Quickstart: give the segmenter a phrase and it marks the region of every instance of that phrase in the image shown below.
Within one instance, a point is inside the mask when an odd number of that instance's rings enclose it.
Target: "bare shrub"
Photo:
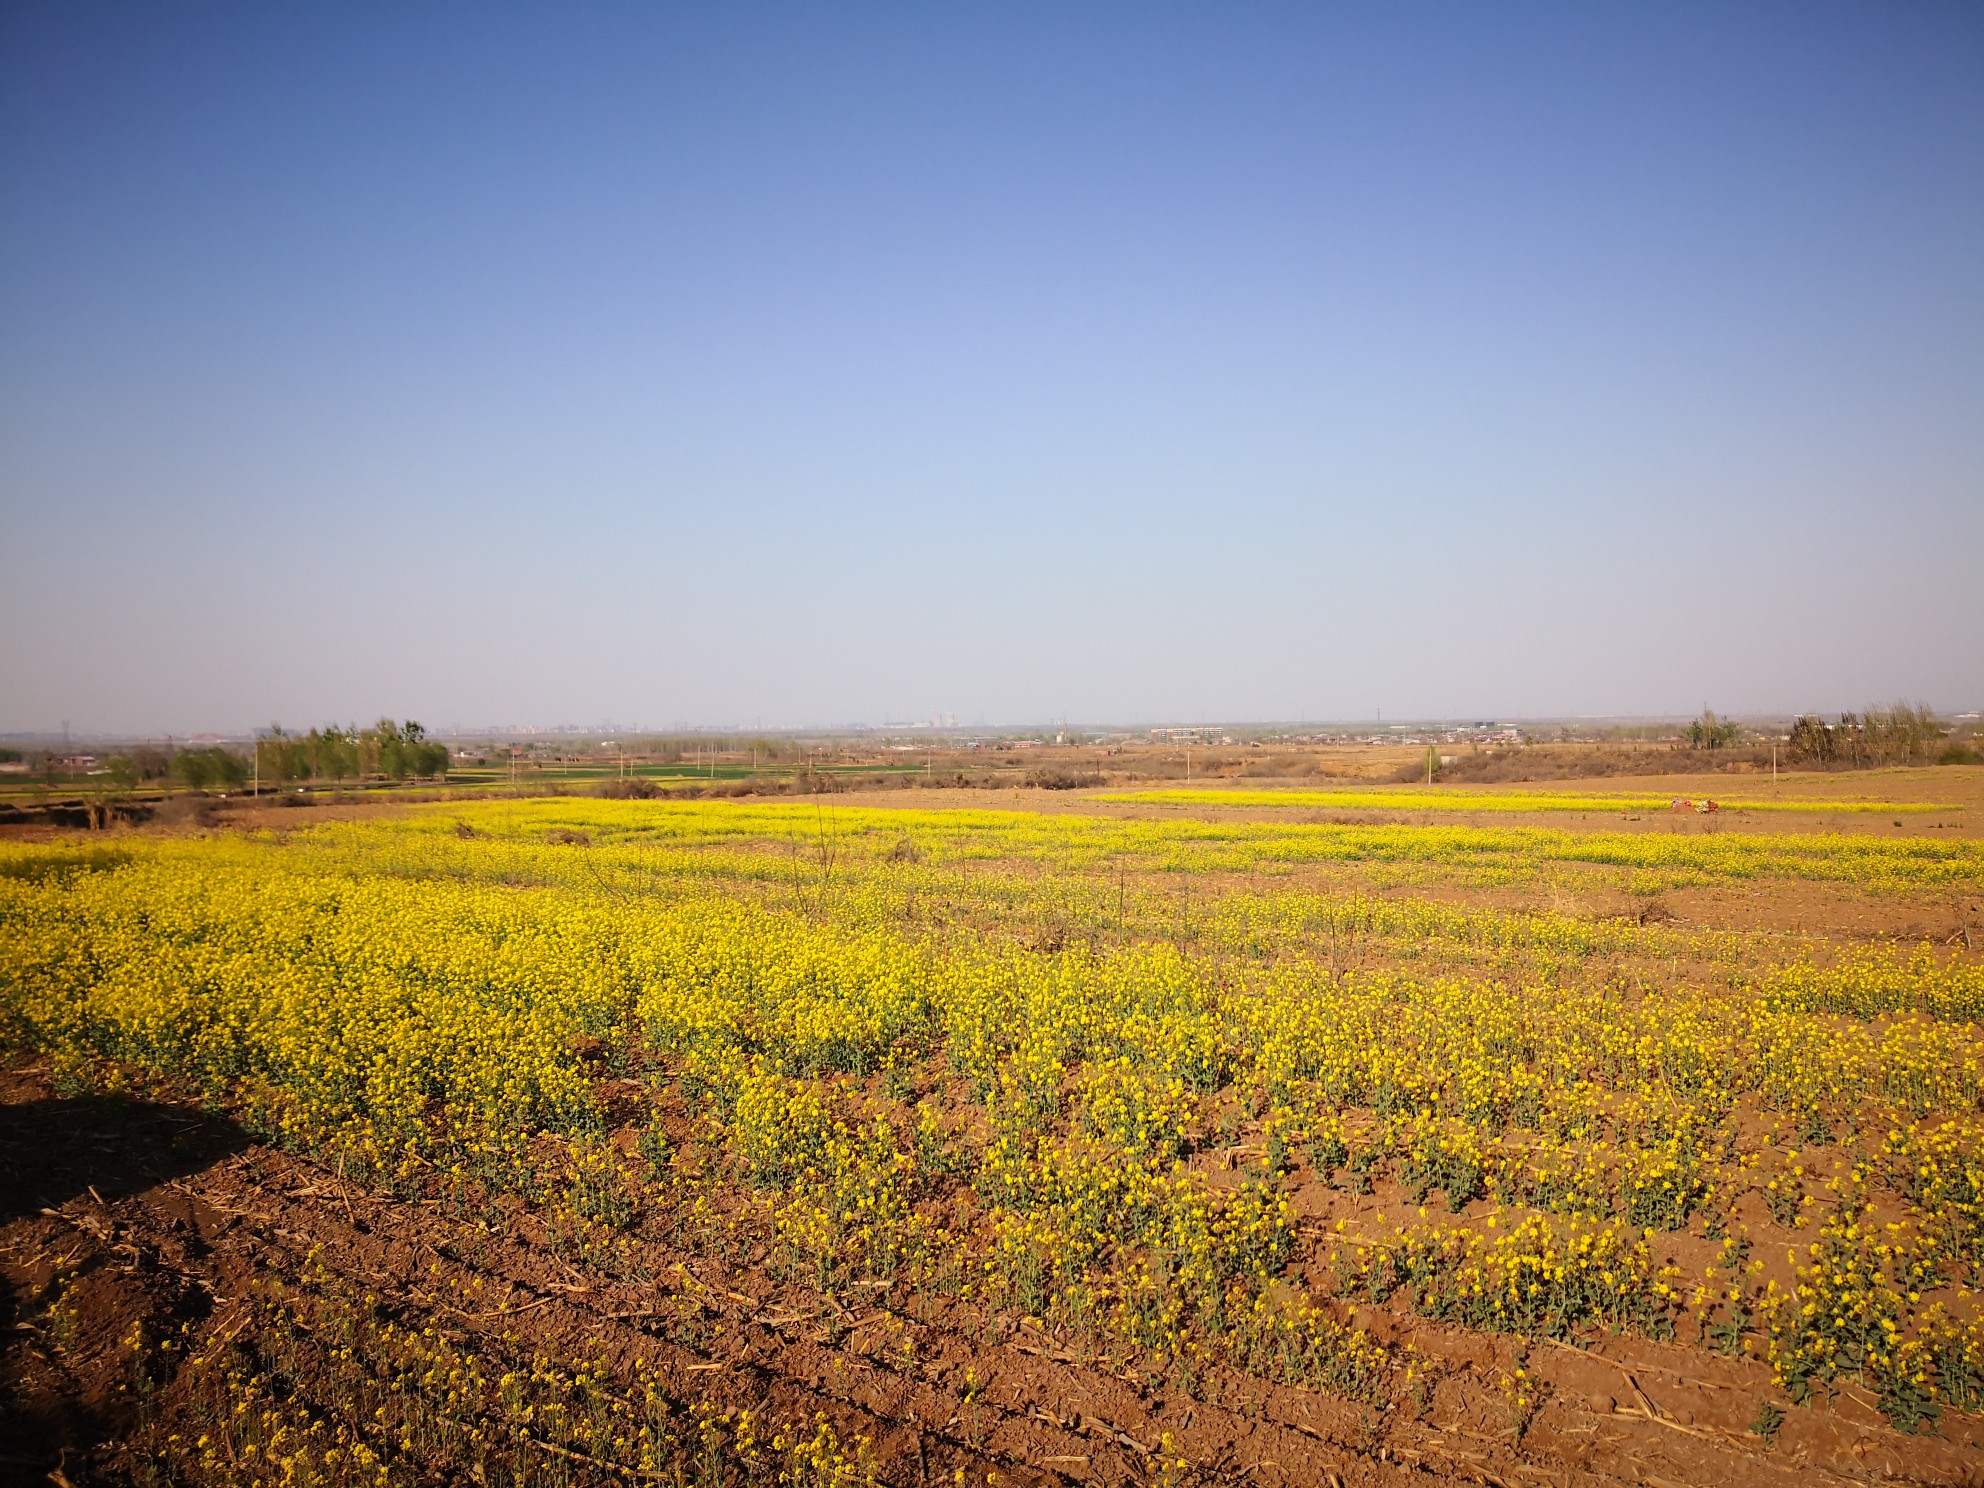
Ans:
[[[177,827],[206,827],[214,825],[222,814],[222,807],[211,798],[195,795],[172,797],[160,802],[152,815],[152,820],[162,825]]]
[[[1447,767],[1444,758],[1438,754],[1437,746],[1429,745],[1421,756],[1400,765],[1393,770],[1388,778],[1395,783],[1428,783],[1442,778]]]
[[[1296,778],[1316,775],[1319,763],[1310,756],[1294,754],[1264,756],[1247,760],[1239,772],[1243,778]]]
[[[1926,763],[1937,757],[1949,731],[1926,704],[1897,702],[1886,708],[1869,708],[1860,714],[1844,713],[1832,724],[1813,714],[1795,719],[1790,735],[1788,753],[1794,762],[1826,768],[1865,768],[1897,764]]]
[[[1081,772],[1049,767],[1029,771],[1024,783],[1031,788],[1053,790],[1085,789],[1100,786],[1104,781],[1102,774],[1091,772]]]
[[[1448,759],[1438,770],[1436,778],[1444,782],[1488,784],[1495,783],[1742,771],[1769,768],[1769,750],[1751,747],[1721,747],[1714,750],[1652,745],[1603,745],[1566,745],[1524,746],[1502,749],[1472,748]],[[1408,773],[1402,766],[1399,778],[1424,781],[1424,761],[1415,761]]]
[[[598,798],[613,800],[644,800],[653,799],[661,793],[655,782],[644,777],[630,776],[602,780],[593,787],[591,794]]]

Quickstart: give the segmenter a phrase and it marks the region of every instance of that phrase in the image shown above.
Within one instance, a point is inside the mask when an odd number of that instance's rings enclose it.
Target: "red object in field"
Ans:
[[[1670,810],[1677,811],[1689,809],[1694,806],[1693,801],[1687,798],[1673,798],[1670,803]]]
[[[1711,799],[1705,799],[1695,804],[1695,810],[1699,813],[1709,813],[1721,810],[1718,802]]]

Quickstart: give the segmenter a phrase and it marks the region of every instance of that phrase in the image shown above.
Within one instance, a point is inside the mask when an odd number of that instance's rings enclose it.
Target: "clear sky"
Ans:
[[[1952,4],[1283,5],[15,4],[0,7],[0,729],[204,730],[411,715],[433,725],[601,720],[780,724],[958,715],[960,722],[1541,715],[1840,708],[1907,695],[1953,709],[1984,703],[1984,5]]]

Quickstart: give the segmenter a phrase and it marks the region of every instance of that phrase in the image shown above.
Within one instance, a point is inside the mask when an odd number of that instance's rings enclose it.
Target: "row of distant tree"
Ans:
[[[1832,722],[1815,715],[1797,717],[1791,729],[1788,751],[1792,761],[1830,766],[1867,767],[1894,764],[1926,763],[1942,758],[1957,762],[1972,752],[1952,739],[1949,727],[1926,705],[1898,702],[1886,708],[1870,708],[1861,713],[1842,713]]]
[[[379,777],[397,781],[412,778],[445,778],[450,758],[447,746],[427,739],[422,724],[409,720],[401,724],[386,717],[367,729],[330,727],[312,729],[306,734],[286,734],[278,725],[255,742],[259,779],[272,785],[308,781],[334,781]]]
[[[129,752],[102,757],[88,772],[96,785],[116,790],[174,782],[199,788],[248,782],[252,766],[247,756],[219,747],[168,747],[141,744]],[[77,766],[55,750],[0,751],[0,761],[23,761],[33,773],[43,776],[49,782],[73,775]]]
[[[1817,715],[1798,716],[1792,724],[1786,752],[1790,763],[1834,767],[1863,767],[1967,760],[1972,752],[1953,736],[1950,726],[1925,704],[1897,702],[1887,707],[1871,707],[1860,713],[1844,712],[1833,721]],[[1684,737],[1690,748],[1713,750],[1732,748],[1744,739],[1745,731],[1736,723],[1707,709],[1687,726]]]
[[[421,723],[383,718],[368,728],[329,726],[294,735],[276,726],[248,747],[187,746],[170,749],[150,744],[103,758],[92,775],[96,785],[116,791],[147,785],[175,784],[193,790],[236,790],[256,781],[271,789],[294,783],[355,781],[382,778],[397,781],[418,778],[445,779],[451,759],[446,746],[428,739]],[[42,750],[32,763],[52,781],[61,766],[55,753]],[[0,751],[0,758],[22,759],[20,751]]]

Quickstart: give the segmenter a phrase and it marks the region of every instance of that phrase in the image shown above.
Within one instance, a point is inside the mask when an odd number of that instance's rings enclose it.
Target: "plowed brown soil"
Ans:
[[[128,1343],[135,1322],[151,1337],[250,1338],[252,1292],[312,1275],[371,1297],[397,1322],[508,1350],[650,1361],[671,1396],[797,1420],[824,1414],[846,1439],[868,1437],[883,1481],[907,1487],[942,1481],[1123,1485],[1160,1479],[1166,1436],[1200,1481],[1259,1482],[1272,1488],[1444,1481],[1498,1484],[1976,1482],[1984,1465],[1977,1421],[1946,1416],[1942,1436],[1908,1437],[1885,1425],[1869,1400],[1846,1388],[1820,1409],[1792,1411],[1772,1441],[1752,1429],[1774,1392],[1763,1364],[1624,1336],[1532,1346],[1518,1362],[1511,1342],[1365,1308],[1358,1321],[1421,1355],[1423,1382],[1407,1405],[1386,1412],[1220,1370],[1192,1383],[1123,1374],[949,1299],[880,1293],[856,1307],[770,1277],[748,1252],[728,1262],[644,1236],[635,1246],[648,1281],[614,1280],[558,1254],[540,1216],[514,1197],[469,1214],[344,1183],[310,1162],[254,1143],[228,1121],[171,1103],[52,1096],[42,1070],[18,1064],[0,1076],[0,1274],[7,1284],[0,1464],[21,1481],[126,1483],[154,1480],[175,1425],[198,1429],[197,1407],[169,1365],[145,1379]],[[1358,1196],[1308,1183],[1298,1197],[1306,1226],[1377,1225],[1410,1209],[1396,1190]],[[1540,1407],[1518,1440],[1506,1386],[1519,1362],[1541,1386]],[[577,1481],[627,1481],[578,1464]],[[1759,1237],[1774,1229],[1762,1212],[1748,1218]],[[575,1465],[545,1457],[567,1479]]]

